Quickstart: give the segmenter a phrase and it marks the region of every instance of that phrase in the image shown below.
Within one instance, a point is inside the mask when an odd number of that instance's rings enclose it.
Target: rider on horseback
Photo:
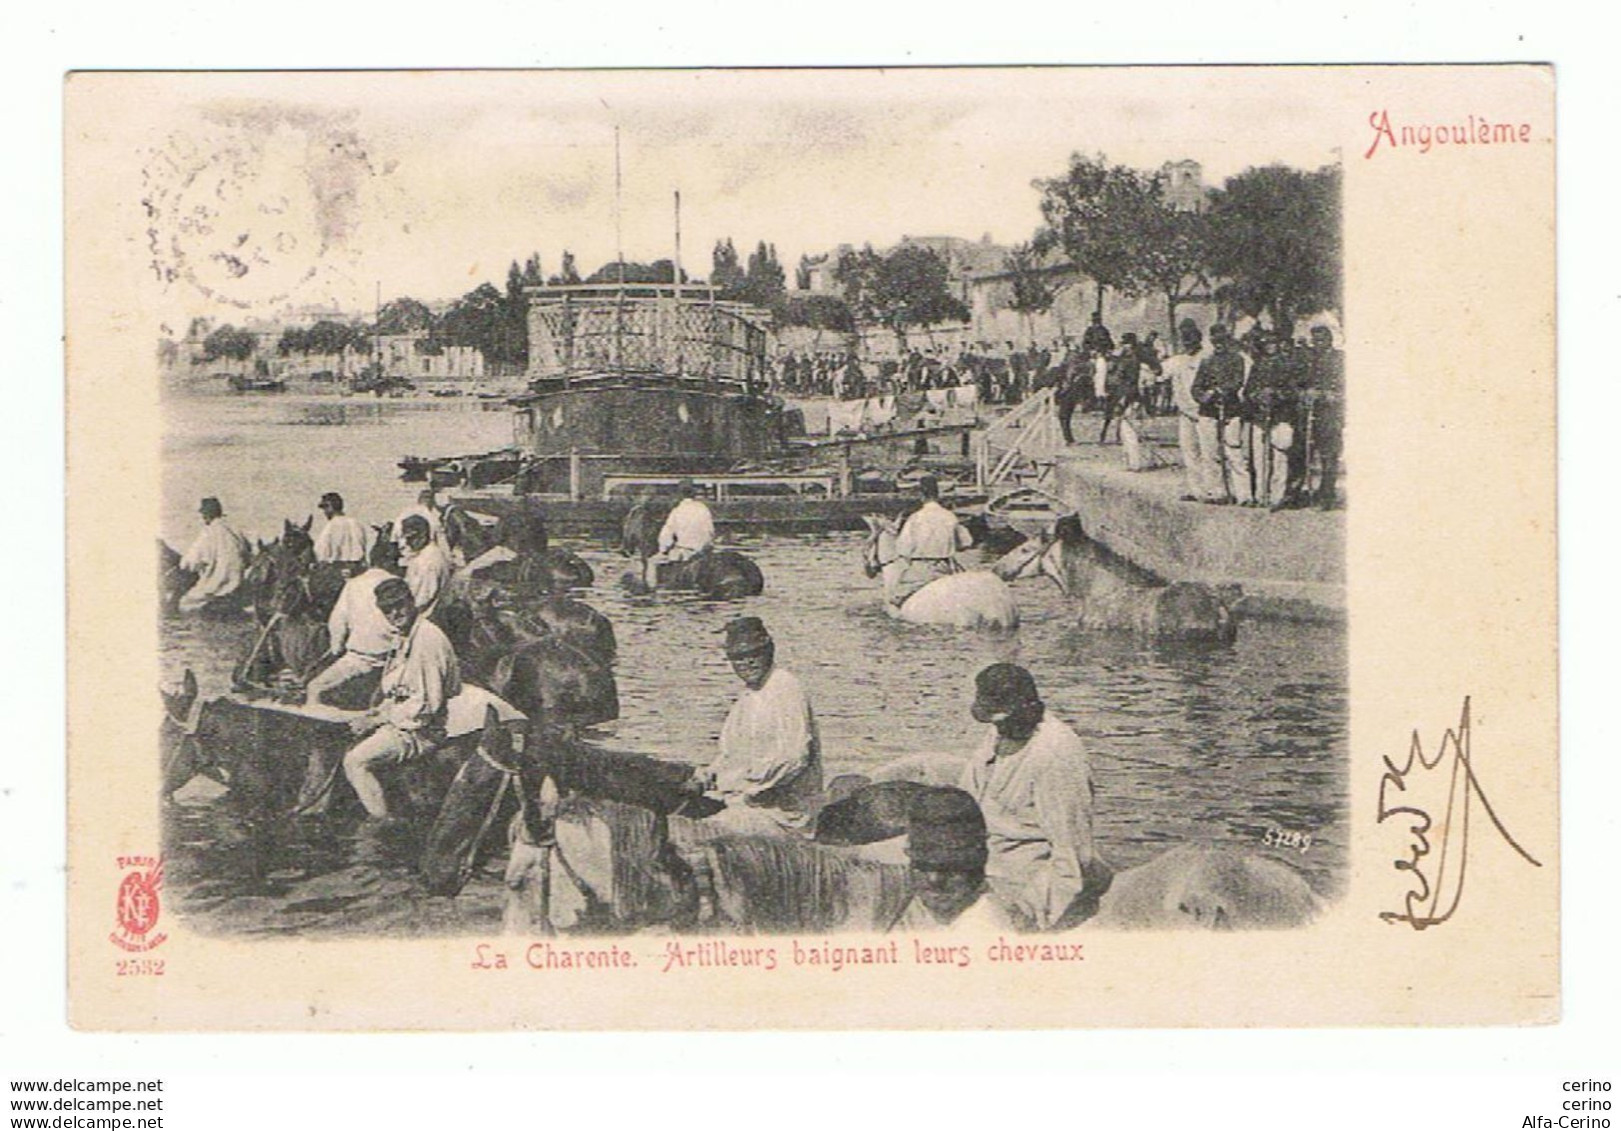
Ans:
[[[658,538],[658,551],[668,561],[677,562],[691,559],[709,550],[715,540],[715,526],[713,516],[707,504],[695,497],[695,487],[691,478],[683,478],[676,489],[680,500],[669,514],[660,530]]]
[[[1002,932],[1022,926],[1013,913],[986,888],[987,834],[985,819],[975,799],[959,788],[937,787],[924,790],[907,810],[909,883],[913,894],[889,930],[916,932],[965,928],[983,933]]]
[[[823,776],[818,729],[811,706],[797,677],[775,665],[775,643],[758,616],[734,619],[726,628],[725,651],[734,671],[747,688],[730,711],[720,734],[720,757],[695,779],[695,787],[724,801],[728,808],[705,820],[705,825],[743,833],[778,833],[805,829],[822,794]]]
[[[1113,874],[1095,851],[1091,806],[1093,790],[1088,753],[1077,735],[1062,721],[1047,713],[1030,672],[1012,663],[997,663],[978,672],[971,714],[994,728],[970,758],[960,786],[978,802],[987,824],[989,856],[986,871],[992,890],[1039,929],[1051,929],[1084,915],[1106,888]]]
[[[461,691],[460,668],[453,648],[438,627],[419,615],[409,587],[402,579],[389,577],[375,586],[375,604],[400,641],[388,658],[380,683],[381,705],[350,722],[351,731],[364,739],[346,753],[342,768],[370,816],[377,818],[389,817],[387,798],[373,770],[380,764],[398,764],[434,751],[445,739],[449,701]]]
[[[344,513],[344,501],[339,493],[328,491],[320,497],[319,508],[328,520],[314,541],[314,554],[317,562],[334,562],[348,564],[352,572],[359,572],[370,556],[371,533],[364,524]]]
[[[898,607],[909,597],[933,580],[959,572],[961,568],[955,557],[957,551],[972,546],[972,536],[959,522],[956,515],[939,503],[939,485],[935,475],[924,475],[917,481],[922,503],[906,520],[899,532],[896,543],[896,555],[907,564],[890,599]]]
[[[383,569],[371,568],[346,582],[328,618],[329,654],[335,659],[312,679],[305,690],[306,702],[323,703],[327,696],[351,683],[380,673],[397,643],[396,631],[377,605],[376,593],[381,583],[397,579]]]
[[[201,500],[199,512],[205,527],[179,562],[179,568],[200,575],[189,591],[180,598],[180,609],[187,611],[197,610],[214,602],[236,596],[243,582],[248,558],[248,543],[224,521],[222,506],[217,498],[208,497]]]

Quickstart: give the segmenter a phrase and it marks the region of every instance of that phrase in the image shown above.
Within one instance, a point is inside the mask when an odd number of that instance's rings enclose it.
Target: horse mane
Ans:
[[[704,846],[715,884],[718,911],[724,918],[758,932],[790,932],[841,928],[880,929],[894,918],[910,894],[905,868],[831,850],[804,840],[786,836],[720,837]],[[869,915],[872,920],[852,923],[852,914]]]

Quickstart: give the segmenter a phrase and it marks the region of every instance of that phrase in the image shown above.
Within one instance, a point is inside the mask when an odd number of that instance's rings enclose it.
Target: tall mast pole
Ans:
[[[620,129],[616,124],[614,132],[614,181],[615,203],[616,255],[620,285],[624,286],[625,278],[622,233],[622,183],[620,145]]]
[[[679,190],[675,190],[674,195],[674,261],[673,274],[674,292],[676,299],[680,300],[681,292],[682,271],[681,264],[681,199]]]

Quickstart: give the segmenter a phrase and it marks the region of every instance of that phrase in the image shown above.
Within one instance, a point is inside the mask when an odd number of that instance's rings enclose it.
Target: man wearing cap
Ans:
[[[906,563],[892,599],[897,606],[932,580],[960,571],[955,553],[972,545],[972,536],[960,524],[955,514],[940,504],[938,481],[933,475],[924,475],[917,481],[922,504],[907,517],[897,536],[895,550],[897,557]]]
[[[1092,791],[1089,757],[1078,736],[1064,723],[1047,713],[1030,672],[1016,664],[997,663],[978,672],[972,716],[994,729],[970,757],[960,785],[979,804],[987,826],[988,854],[986,873],[992,891],[1037,929],[1050,929],[1073,920],[1072,906],[1095,900],[1113,875],[1095,850],[1091,813]]]
[[[396,518],[392,527],[395,539],[401,549],[401,560],[408,561],[411,552],[405,542],[404,531],[405,519],[418,515],[428,524],[431,541],[442,549],[448,558],[450,553],[443,527],[443,517],[437,503],[435,491],[430,487],[419,492],[416,503],[409,507]]]
[[[306,702],[324,703],[327,696],[357,680],[377,678],[398,642],[394,627],[377,605],[376,590],[385,581],[398,579],[380,568],[369,568],[346,581],[328,618],[330,664],[312,679],[305,690]],[[356,695],[362,689],[350,689]]]
[[[679,500],[666,519],[658,536],[658,551],[669,561],[676,562],[688,560],[708,550],[714,542],[715,530],[713,517],[708,505],[695,497],[695,488],[691,478],[682,478],[677,489]]]
[[[987,830],[984,816],[973,796],[960,789],[940,786],[921,793],[908,809],[908,874],[911,896],[890,930],[923,932],[947,929],[1002,933],[1023,926],[1012,912],[986,888]]]
[[[705,821],[740,832],[765,833],[803,830],[808,824],[822,794],[823,778],[818,729],[810,703],[797,677],[775,665],[775,643],[759,617],[747,616],[729,622],[725,635],[725,654],[745,688],[728,715],[720,734],[720,757],[698,778],[699,787],[726,803],[727,809]]]
[[[201,499],[199,510],[204,528],[179,562],[182,570],[199,574],[198,582],[180,599],[179,607],[184,611],[195,611],[218,600],[236,595],[243,582],[249,554],[247,541],[224,521],[222,504],[214,496]]]
[[[411,591],[420,617],[431,617],[451,580],[453,567],[448,557],[439,545],[431,540],[431,532],[427,520],[418,514],[406,515],[402,525],[404,548],[409,553],[405,565],[405,580]]]
[[[460,668],[453,647],[435,624],[419,616],[409,586],[401,579],[390,577],[375,586],[375,603],[400,641],[388,659],[382,673],[379,706],[350,722],[351,732],[366,736],[344,756],[343,770],[371,818],[390,817],[385,793],[374,772],[381,765],[398,764],[431,752],[444,741],[448,702],[461,691]]]
[[[1164,366],[1169,382],[1172,403],[1178,418],[1178,440],[1184,471],[1185,492],[1180,501],[1211,501],[1220,496],[1218,454],[1216,447],[1204,448],[1199,428],[1200,404],[1193,396],[1193,386],[1200,364],[1207,355],[1200,330],[1191,319],[1184,319],[1179,327],[1181,351],[1165,361]]]
[[[1240,417],[1241,394],[1247,373],[1246,357],[1233,341],[1228,327],[1219,321],[1210,327],[1211,352],[1200,361],[1191,390],[1200,412],[1199,432],[1201,448],[1217,453],[1216,470],[1218,493],[1205,501],[1221,504],[1253,498],[1248,463],[1244,456],[1245,427]]]
[[[362,523],[344,514],[344,501],[337,492],[326,492],[320,499],[319,508],[328,520],[315,539],[314,551],[317,562],[334,562],[364,565],[369,559],[370,533]]]

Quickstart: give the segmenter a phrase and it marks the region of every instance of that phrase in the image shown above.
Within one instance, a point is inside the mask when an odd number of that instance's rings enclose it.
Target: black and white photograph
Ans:
[[[198,932],[228,936],[866,932],[1300,928],[1346,885],[1345,379],[1340,152],[1260,137],[1196,144],[1175,113],[1135,113],[1127,129],[1046,117],[993,90],[923,102],[875,81],[870,99],[715,91],[696,75],[689,105],[619,79],[613,99],[537,98],[444,108],[284,96],[201,99],[146,156],[152,261],[176,316],[156,343],[162,420],[163,886],[168,912]]]
[[[86,74],[69,78],[70,580],[70,848],[76,1017],[113,1027],[480,1028],[1365,1024],[1409,1019],[1418,962],[1444,1002],[1433,1021],[1541,1020],[1557,1009],[1557,760],[1509,753],[1552,741],[1551,489],[1551,85],[1539,68],[991,68]],[[1506,900],[1536,909],[1515,946],[1480,949]],[[1521,374],[1513,429],[1485,375]],[[1476,227],[1425,222],[1444,199],[1470,210]],[[91,572],[112,554],[123,596]],[[562,994],[515,992],[540,977]]]

